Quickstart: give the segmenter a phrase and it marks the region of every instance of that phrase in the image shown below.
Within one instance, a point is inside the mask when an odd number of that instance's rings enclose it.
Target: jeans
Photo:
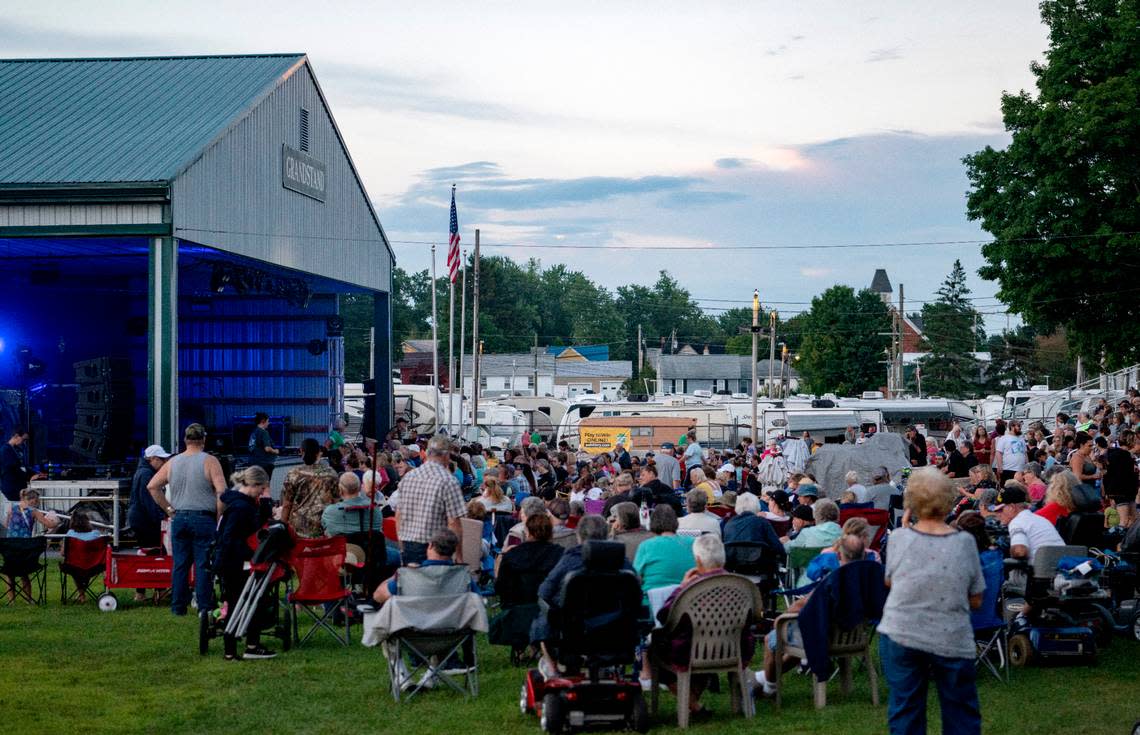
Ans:
[[[403,541],[401,556],[403,565],[419,564],[426,560],[426,557],[428,544],[419,542]]]
[[[886,680],[890,689],[888,715],[889,732],[893,735],[925,735],[927,716],[927,688],[930,681],[934,682],[939,695],[943,735],[979,735],[981,731],[981,717],[976,685],[976,669],[974,659],[945,657],[902,646],[880,632],[880,656]]]
[[[189,605],[189,569],[193,563],[195,578],[195,598],[200,612],[215,608],[212,576],[206,568],[209,549],[215,537],[217,523],[214,516],[196,513],[178,512],[171,523],[173,562],[173,573],[171,599],[171,611],[177,615],[185,614]]]

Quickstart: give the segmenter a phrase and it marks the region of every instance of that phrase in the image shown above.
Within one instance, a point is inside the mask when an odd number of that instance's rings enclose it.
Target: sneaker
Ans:
[[[430,672],[425,672],[421,677],[419,681],[416,685],[418,688],[429,689],[434,688],[436,681],[435,676]]]
[[[765,675],[764,671],[757,671],[754,676],[756,684],[753,689],[754,694],[759,694],[765,697],[774,697],[777,690],[775,684],[768,682]]]
[[[472,671],[474,667],[453,667],[439,670],[441,674],[454,677],[466,675]]]
[[[549,659],[545,656],[540,656],[538,663],[538,667],[539,673],[543,676],[544,680],[548,680],[554,678],[558,675],[556,668],[551,663]]]
[[[276,652],[259,645],[259,646],[252,648],[246,648],[243,654],[243,659],[271,659],[277,656]]]

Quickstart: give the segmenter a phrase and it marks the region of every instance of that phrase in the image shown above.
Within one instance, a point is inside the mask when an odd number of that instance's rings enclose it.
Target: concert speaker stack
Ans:
[[[134,394],[129,360],[105,357],[73,363],[77,385],[76,423],[71,450],[85,459],[95,462],[103,462],[122,458],[128,454],[134,414]]]

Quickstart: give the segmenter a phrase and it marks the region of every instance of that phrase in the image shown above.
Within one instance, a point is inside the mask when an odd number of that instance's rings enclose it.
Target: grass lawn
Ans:
[[[205,658],[197,653],[197,620],[192,616],[173,618],[166,609],[130,604],[130,591],[119,590],[120,608],[114,613],[100,613],[93,605],[60,607],[57,574],[52,561],[47,608],[17,605],[0,611],[0,720],[8,733],[64,733],[79,730],[102,733],[378,732],[411,735],[435,733],[538,733],[538,718],[520,715],[517,703],[523,672],[510,666],[506,649],[481,645],[480,696],[466,701],[452,693],[432,690],[398,706],[390,698],[382,653],[358,644],[343,649],[326,636],[268,661],[224,662],[219,639]],[[1140,714],[1140,643],[1118,637],[1094,667],[1034,668],[1016,671],[1008,686],[988,677],[979,679],[985,731],[1010,735],[1127,733]],[[871,707],[866,675],[857,676],[855,693],[844,699],[835,682],[829,689],[829,705],[820,713],[813,708],[808,677],[789,675],[783,710],[777,714],[769,701],[759,701],[757,719],[750,722],[730,713],[727,694],[705,695],[716,716],[691,728],[694,733],[881,733],[886,731],[886,689],[880,707]],[[663,710],[654,721],[653,732],[675,732],[674,699],[663,694]],[[931,709],[931,732],[939,732],[936,703]],[[267,638],[268,645],[279,649],[279,642]]]

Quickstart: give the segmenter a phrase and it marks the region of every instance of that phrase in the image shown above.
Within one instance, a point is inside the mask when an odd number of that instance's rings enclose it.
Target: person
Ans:
[[[978,464],[990,464],[992,451],[992,441],[984,426],[980,424],[974,428],[973,436],[971,441],[973,452]]]
[[[796,537],[785,543],[785,550],[796,548],[824,548],[832,545],[841,536],[841,529],[838,524],[839,516],[839,509],[836,503],[829,499],[825,498],[816,501],[812,506],[813,525],[803,527]]]
[[[999,521],[1009,529],[1010,557],[1024,559],[1032,564],[1038,549],[1047,546],[1060,546],[1064,543],[1055,526],[1044,517],[1034,514],[1028,507],[1028,497],[1024,490],[1016,486],[1002,489],[997,503],[989,506],[989,511],[999,513]],[[894,542],[892,537],[892,550]]]
[[[866,493],[866,487],[860,483],[857,470],[850,470],[845,473],[844,482],[845,480],[846,491],[852,492],[857,499]]]
[[[515,509],[512,500],[506,497],[497,479],[488,475],[484,477],[482,485],[482,493],[476,498],[485,508],[489,512],[498,512],[511,513]]]
[[[624,502],[632,502],[632,498],[634,483],[632,476],[627,473],[621,473],[613,482],[613,487],[611,495],[606,500],[603,507],[603,515],[608,518],[615,505]]]
[[[1121,526],[1128,528],[1134,523],[1137,495],[1140,488],[1140,479],[1137,474],[1137,466],[1133,456],[1134,448],[1140,443],[1134,431],[1126,429],[1121,431],[1118,437],[1118,446],[1109,448],[1104,456],[1105,471],[1102,486],[1105,495],[1118,511]]]
[[[641,579],[643,591],[678,585],[694,563],[692,551],[693,539],[677,535],[678,520],[671,506],[663,504],[654,508],[650,517],[650,531],[655,535],[640,544],[632,562],[633,569]],[[648,596],[643,600],[648,605]]]
[[[908,444],[909,461],[912,467],[921,467],[926,466],[928,461],[927,454],[927,446],[925,437],[919,432],[915,426],[911,425],[906,427],[905,434]]]
[[[401,446],[415,440],[414,436],[409,430],[408,419],[404,416],[399,416],[396,419],[394,428],[386,435],[387,440],[398,442]]]
[[[306,438],[301,443],[302,464],[290,470],[284,481],[281,498],[280,519],[283,523],[290,524],[300,538],[316,538],[322,535],[321,520],[325,507],[333,502],[338,493],[338,474],[329,466],[320,460],[321,448],[316,439]]]
[[[683,577],[679,586],[671,593],[657,613],[656,620],[661,623],[667,622],[672,608],[683,593],[694,584],[705,579],[727,573],[724,567],[726,556],[725,547],[719,539],[706,533],[693,541],[692,552],[695,565]],[[661,681],[676,695],[676,681],[672,669],[676,667],[687,667],[692,646],[692,626],[683,623],[670,631],[672,636],[666,636],[664,628],[658,628],[650,637],[649,656],[652,661],[662,664],[660,668]],[[703,719],[711,713],[700,704],[700,697],[709,683],[708,677],[694,677],[690,683],[689,702],[690,719]],[[745,666],[750,663],[755,646],[750,626],[744,626],[741,635],[740,655]]]
[[[531,496],[524,499],[519,506],[519,522],[513,525],[508,532],[507,538],[504,542],[505,549],[524,542],[526,538],[526,522],[528,518],[537,515],[548,515],[545,503],[542,499],[535,496]]]
[[[985,584],[974,537],[944,523],[956,498],[950,480],[936,470],[920,470],[910,476],[904,500],[907,521],[892,534],[885,572],[889,592],[878,628],[880,639],[880,657],[889,689],[888,726],[891,735],[925,734],[927,686],[932,680],[938,691],[944,733],[981,733],[981,716],[976,684],[975,645],[969,610],[981,607]]]
[[[1023,470],[1028,460],[1026,440],[1021,435],[1021,421],[1013,420],[1008,423],[1008,430],[997,439],[994,444],[994,469],[1003,484],[1007,480],[1013,479],[1016,472]]]
[[[449,528],[444,527],[438,529],[430,538],[426,546],[424,558],[415,564],[420,568],[443,567],[452,567],[461,566],[462,562],[457,558],[461,544],[461,538]],[[381,606],[394,596],[400,594],[399,578],[401,571],[397,570],[391,577],[380,584],[373,593],[373,600]],[[478,587],[473,578],[467,573],[466,586],[470,592],[479,592]],[[446,585],[445,577],[433,577],[432,580]],[[417,590],[418,595],[431,595],[431,590]],[[445,436],[435,436],[431,441],[438,439],[448,441]],[[405,560],[403,564],[407,567],[412,566]],[[438,593],[443,594],[444,590],[440,589]],[[456,577],[463,576],[456,572]],[[429,463],[431,463],[429,448]]]
[[[325,534],[330,537],[351,534],[369,530],[369,513],[372,513],[371,526],[373,531],[382,530],[383,524],[383,514],[380,506],[372,507],[372,501],[361,493],[361,482],[353,472],[345,472],[338,479],[339,502],[327,505],[321,513],[321,526]]]
[[[796,491],[796,500],[798,504],[808,506],[814,505],[818,501],[819,491],[817,485],[810,481],[806,481],[799,484]]]
[[[271,479],[276,459],[280,452],[273,444],[272,438],[268,431],[269,415],[264,412],[256,412],[254,419],[255,427],[250,435],[248,446],[250,457],[250,464],[261,467]]]
[[[66,538],[71,538],[83,541],[94,541],[101,537],[101,533],[93,527],[88,511],[80,510],[72,511],[67,533],[65,534]]]
[[[347,442],[343,434],[347,427],[346,421],[342,418],[337,418],[333,423],[332,427],[323,445],[326,450],[333,451],[337,451]]]
[[[563,554],[539,588],[538,596],[541,603],[545,603],[546,610],[559,609],[559,598],[563,583],[567,575],[586,568],[582,556],[586,544],[590,541],[605,541],[607,537],[607,524],[605,519],[600,516],[591,514],[583,517],[576,528],[579,545],[564,550]],[[556,675],[557,668],[544,644],[549,635],[549,617],[545,611],[535,621],[532,631],[532,642],[543,646],[538,668],[543,676],[548,679]],[[628,558],[622,561],[622,569],[633,570]]]
[[[644,502],[651,508],[655,507],[660,504],[666,504],[673,508],[675,516],[681,513],[681,503],[673,488],[659,480],[657,468],[654,464],[647,464],[641,467],[639,474],[640,485],[631,495],[632,501],[639,505]]]
[[[967,477],[971,468],[979,463],[972,450],[971,442],[965,441],[956,442],[948,439],[944,445],[947,455],[947,476],[951,478],[963,478]]]
[[[503,608],[536,602],[541,581],[547,577],[557,564],[564,552],[563,548],[551,542],[553,534],[553,522],[547,513],[538,513],[527,517],[525,524],[526,539],[523,543],[505,548],[496,561],[495,591]]]
[[[619,466],[621,471],[630,472],[632,467],[630,456],[622,441],[617,441],[614,452],[614,461]]]
[[[455,561],[462,563],[462,526],[460,521],[466,514],[460,485],[449,470],[450,442],[445,436],[434,436],[428,441],[426,462],[403,477],[400,482],[400,498],[396,513],[397,530],[404,564],[413,564],[427,559],[428,546],[434,536],[444,528],[450,528],[460,541]]]
[[[777,688],[775,682],[777,675],[777,665],[785,669],[799,663],[799,658],[786,655],[781,662],[776,660],[777,640],[777,631],[773,629],[766,635],[763,657],[763,668],[755,673],[756,688],[753,693],[759,693],[766,697],[775,696]],[[865,541],[860,535],[845,535],[836,541],[834,555],[837,559],[836,566],[841,566],[865,558]],[[797,645],[801,644],[798,621],[792,621],[787,628],[787,639],[790,644]],[[799,613],[805,606],[812,595],[808,594],[797,598],[786,609],[785,613]]]
[[[1094,483],[1102,477],[1093,459],[1093,451],[1095,447],[1092,436],[1085,432],[1078,432],[1075,441],[1075,450],[1071,454],[1068,462],[1069,468],[1078,483]]]
[[[651,533],[641,528],[639,510],[638,506],[631,502],[621,502],[614,506],[610,513],[609,518],[611,525],[612,540],[620,542],[625,546],[627,559],[631,560],[635,557],[637,549],[646,540],[651,537]]]
[[[744,493],[737,498],[734,507],[735,514],[724,522],[722,533],[722,540],[729,552],[730,562],[733,556],[731,546],[736,543],[761,544],[763,557],[773,561],[773,567],[785,558],[785,550],[771,523],[760,515],[759,499],[751,493]],[[739,568],[730,564],[732,570]]]
[[[147,447],[140,459],[133,478],[128,516],[128,522],[133,532],[139,548],[156,548],[162,546],[161,533],[161,522],[168,517],[154,500],[147,488],[150,481],[171,456],[161,445],[156,444]],[[145,599],[145,590],[136,590],[136,602]]]
[[[688,514],[678,519],[679,528],[699,531],[703,534],[713,534],[721,538],[721,527],[720,518],[706,510],[708,501],[707,496],[703,490],[692,489],[685,496],[688,507]]]
[[[704,470],[700,467],[694,467],[689,471],[690,485],[693,489],[698,489],[705,493],[707,501],[710,505],[714,503],[721,493],[719,486],[714,481],[709,480]]]
[[[1036,503],[1040,502],[1044,499],[1047,488],[1046,484],[1041,479],[1042,470],[1040,462],[1032,461],[1027,463],[1025,468],[1021,474],[1022,477],[1021,482],[1026,486],[1029,497],[1032,502]],[[1129,456],[1129,464],[1133,473],[1135,473],[1135,466]]]
[[[655,464],[659,480],[664,484],[675,490],[680,488],[682,484],[680,465],[674,454],[674,445],[670,442],[661,443],[660,451],[654,457]]]
[[[784,523],[790,523],[793,506],[791,498],[785,490],[776,490],[766,494],[765,498],[767,502],[768,510],[761,511],[760,515],[771,522]]]
[[[27,432],[23,427],[15,426],[12,431],[7,442],[0,446],[0,490],[5,498],[11,502],[16,503],[20,501],[20,492],[27,487],[29,482],[36,479],[42,479],[43,475],[37,474],[28,469],[28,463],[25,443],[27,439]]]
[[[155,502],[171,517],[170,531],[173,561],[171,596],[171,612],[178,617],[186,615],[190,600],[189,573],[193,564],[195,577],[194,599],[200,612],[214,608],[213,578],[208,568],[209,547],[214,540],[218,514],[223,507],[219,497],[227,488],[220,461],[205,451],[206,431],[202,424],[192,423],[184,431],[185,450],[165,463],[148,483],[147,488]],[[168,484],[170,496],[169,502],[162,491]]]
[[[59,525],[59,517],[53,512],[44,512],[39,509],[39,494],[37,490],[30,488],[21,489],[17,502],[9,510],[5,530],[8,538],[32,538],[36,523],[40,523],[44,528],[50,530]],[[11,603],[15,601],[17,581],[22,586],[24,597],[32,598],[31,581],[28,576],[17,578],[9,577],[8,601]]]
[[[687,440],[685,444],[685,448],[681,459],[682,471],[682,477],[688,477],[688,472],[693,468],[700,467],[703,461],[703,449],[697,440],[697,435],[695,429],[692,429],[685,434]]]
[[[254,556],[248,540],[261,526],[257,499],[269,488],[270,476],[260,465],[251,465],[244,470],[231,476],[231,482],[236,488],[223,491],[220,500],[225,507],[217,530],[213,567],[221,579],[224,597],[229,611],[233,612],[250,574],[243,566]],[[275,652],[260,645],[260,635],[270,603],[268,594],[256,601],[256,609],[246,631],[243,659],[270,659],[276,656]],[[234,636],[224,635],[224,660],[231,661],[237,658],[237,641]]]
[[[1071,514],[1076,508],[1072,493],[1073,487],[1079,483],[1073,473],[1067,470],[1063,470],[1054,474],[1050,481],[1044,498],[1045,504],[1035,514],[1046,519],[1056,527],[1059,520]],[[1008,482],[1006,488],[1011,487]]]
[[[798,537],[801,532],[806,528],[814,525],[814,514],[811,506],[797,505],[793,507],[791,515],[791,528],[787,536],[781,538],[781,542],[786,546],[789,541]]]
[[[889,510],[891,499],[897,492],[896,488],[890,484],[890,472],[885,466],[879,466],[872,472],[871,485],[867,487],[863,493],[858,495],[858,502],[863,503],[872,503],[874,508],[884,510]]]
[[[554,524],[552,532],[552,542],[559,546],[566,548],[577,545],[577,539],[574,529],[568,525],[570,514],[570,505],[565,499],[557,498],[547,503],[547,512]]]

